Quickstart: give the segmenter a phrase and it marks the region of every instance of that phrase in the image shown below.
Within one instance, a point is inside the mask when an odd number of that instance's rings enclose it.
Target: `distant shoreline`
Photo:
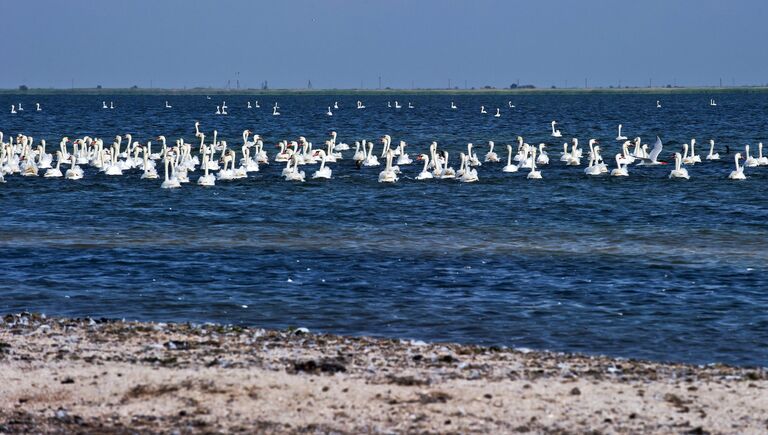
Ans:
[[[251,95],[255,96],[284,95],[511,95],[533,95],[540,94],[563,95],[600,94],[676,94],[717,93],[768,93],[768,86],[745,86],[743,87],[680,87],[668,88],[664,87],[644,88],[540,88],[446,89],[266,89],[237,89],[203,88],[180,89],[166,88],[76,88],[69,89],[53,88],[31,88],[27,90],[13,89],[0,89],[0,95],[209,95]]]

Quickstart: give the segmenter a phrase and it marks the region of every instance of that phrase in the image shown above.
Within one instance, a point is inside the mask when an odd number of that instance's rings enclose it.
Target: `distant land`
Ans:
[[[235,89],[199,87],[182,89],[174,88],[95,88],[28,88],[0,89],[0,95],[132,95],[283,95],[287,94],[308,95],[390,95],[413,94],[442,94],[447,95],[480,94],[518,95],[525,94],[592,94],[615,93],[644,94],[707,93],[759,93],[768,92],[768,86],[697,87],[609,87],[587,88],[537,88],[529,87],[507,88],[493,88],[489,87],[464,89],[437,88],[403,89],[388,88],[380,89],[307,89],[267,89],[251,88]]]

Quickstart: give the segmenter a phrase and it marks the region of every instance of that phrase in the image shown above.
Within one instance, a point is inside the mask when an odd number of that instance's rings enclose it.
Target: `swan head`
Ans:
[[[589,141],[589,145],[591,146],[595,146],[594,145],[599,143],[599,141],[595,139],[590,139]]]
[[[695,137],[694,139],[693,137],[691,140],[691,146],[693,147],[695,145],[696,141]]]
[[[737,160],[741,159],[742,157],[741,153],[736,153],[734,158]]]
[[[709,142],[711,145],[715,145],[714,144],[715,141],[712,139],[711,138]]]
[[[494,141],[490,141],[488,142],[489,146],[493,146],[495,145]]]
[[[554,120],[552,122],[551,120],[551,125],[554,126],[558,123]]]

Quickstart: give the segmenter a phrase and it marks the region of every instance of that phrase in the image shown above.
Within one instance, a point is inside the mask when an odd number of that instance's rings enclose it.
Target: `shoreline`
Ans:
[[[768,430],[768,373],[765,368],[746,368],[715,364],[704,366],[467,345],[316,334],[302,329],[278,331],[219,324],[184,324],[60,318],[24,313],[0,317],[0,432],[102,432],[236,432],[296,433],[425,432],[433,433],[500,432],[760,433]]]
[[[669,95],[673,94],[724,93],[768,93],[768,86],[738,86],[736,87],[678,87],[668,88],[664,87],[608,88],[525,88],[427,89],[266,89],[228,89],[199,87],[186,89],[170,88],[75,88],[71,89],[53,88],[30,88],[25,91],[17,89],[0,89],[0,96],[75,95],[109,96],[116,95],[128,95],[201,96],[205,95],[212,96],[265,96],[338,95],[342,96],[401,95],[505,95],[511,96],[544,94],[551,95],[616,94],[640,95],[647,94]]]

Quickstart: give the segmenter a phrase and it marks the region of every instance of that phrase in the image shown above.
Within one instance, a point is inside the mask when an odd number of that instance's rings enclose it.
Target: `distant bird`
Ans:
[[[36,103],[36,111],[42,111],[40,103]]]
[[[165,108],[172,108],[172,107],[166,99],[165,104]]]
[[[557,122],[553,120],[551,123],[551,127],[552,131],[551,136],[554,137],[558,137],[556,138],[562,137],[562,135],[559,129],[555,129]]]

